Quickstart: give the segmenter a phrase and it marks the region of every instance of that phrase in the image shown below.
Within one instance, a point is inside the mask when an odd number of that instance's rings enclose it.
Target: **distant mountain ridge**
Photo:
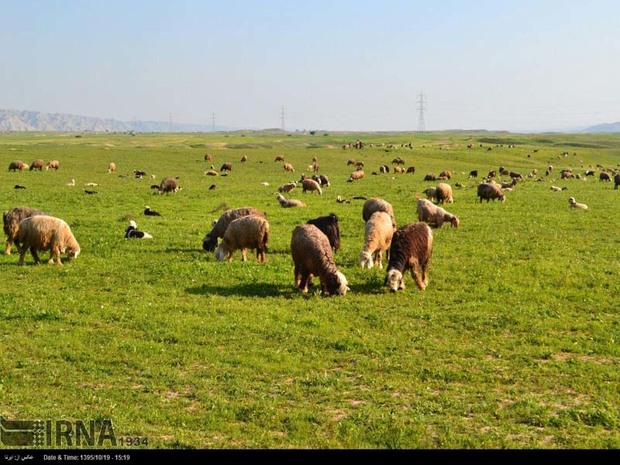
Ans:
[[[612,123],[604,123],[589,127],[582,130],[579,132],[590,133],[620,133],[620,122],[616,122]]]
[[[0,131],[11,131],[24,132],[29,131],[72,132],[76,131],[111,132],[209,132],[214,130],[213,126],[160,121],[122,121],[111,119],[55,113],[46,113],[24,110],[0,110]],[[226,130],[216,126],[215,130]]]

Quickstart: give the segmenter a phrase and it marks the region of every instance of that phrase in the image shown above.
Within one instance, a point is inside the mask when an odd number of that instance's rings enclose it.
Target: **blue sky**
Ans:
[[[368,130],[417,130],[419,121],[418,94],[425,94],[424,122],[426,130],[469,129],[528,131],[577,129],[599,123],[620,121],[620,3],[616,0],[518,0],[377,0],[298,1],[294,0],[120,0],[0,0],[0,108],[93,116],[126,120],[160,120],[211,125],[214,114],[217,126],[257,128],[280,127],[283,109],[285,129]]]

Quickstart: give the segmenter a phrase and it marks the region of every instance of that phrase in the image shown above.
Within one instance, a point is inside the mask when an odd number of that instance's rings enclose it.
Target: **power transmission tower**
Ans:
[[[280,113],[281,125],[281,129],[284,130],[285,130],[285,114],[284,107],[281,107]]]
[[[424,112],[426,109],[426,102],[424,93],[420,92],[417,97],[418,111],[418,123],[417,130],[420,132],[424,132],[425,130]]]
[[[212,131],[215,131],[216,125],[216,117],[215,113],[212,113]]]

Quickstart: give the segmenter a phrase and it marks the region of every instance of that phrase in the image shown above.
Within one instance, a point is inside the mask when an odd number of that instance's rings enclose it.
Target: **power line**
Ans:
[[[425,97],[424,93],[420,92],[417,97],[418,111],[418,123],[417,130],[420,132],[424,132],[425,130],[424,112],[426,108],[426,104]]]

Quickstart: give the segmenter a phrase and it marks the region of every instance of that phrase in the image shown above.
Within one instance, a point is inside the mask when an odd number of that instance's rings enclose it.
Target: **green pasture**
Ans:
[[[0,204],[3,211],[22,205],[40,208],[68,222],[81,246],[79,259],[61,265],[35,264],[30,254],[20,268],[15,246],[11,255],[0,255],[0,417],[11,420],[112,421],[117,444],[106,441],[101,447],[171,449],[612,449],[620,448],[620,189],[598,179],[600,171],[620,168],[620,135],[473,133],[291,133],[277,131],[179,134],[0,133]],[[423,182],[424,174],[451,170],[454,202],[444,207],[460,219],[460,228],[436,228],[428,289],[419,292],[408,274],[404,291],[391,294],[384,285],[385,269],[362,270],[357,263],[365,239],[361,197],[381,197],[393,204],[398,226],[417,221],[415,197],[438,182]],[[352,289],[346,296],[323,298],[316,289],[304,295],[295,288],[289,244],[294,226],[330,212],[339,216],[342,246],[334,259]],[[226,209],[252,205],[267,212],[271,230],[266,264],[258,264],[252,252],[244,263],[238,251],[231,263],[219,262],[200,246],[213,221]],[[295,190],[285,196],[306,201],[306,208],[283,209],[276,200],[277,186],[306,174],[314,156],[331,183],[320,196]],[[502,166],[522,174],[538,171],[507,193],[507,202],[477,202],[476,185],[491,170]],[[60,161],[60,170],[9,172],[6,168],[14,159],[29,163],[38,158]],[[372,175],[399,155],[416,173]],[[161,196],[151,186],[168,176],[178,177],[180,192]],[[123,231],[132,218],[153,240],[126,240]],[[353,169],[348,160],[364,161],[364,179],[346,182]],[[234,164],[228,176],[204,176],[211,163],[217,171],[225,161]],[[565,167],[581,175],[592,169],[596,176],[561,180],[558,172]],[[274,158],[282,154],[296,169],[288,174]],[[568,208],[570,196],[589,206],[588,212]],[[82,447],[74,442],[53,442],[45,447]],[[145,205],[161,213],[161,218],[142,215]],[[361,149],[342,148],[358,139],[366,145]],[[132,171],[143,170],[148,175],[138,180]],[[105,171],[113,160],[117,173]],[[551,184],[567,188],[553,193]],[[467,177],[476,168],[479,179]]]

